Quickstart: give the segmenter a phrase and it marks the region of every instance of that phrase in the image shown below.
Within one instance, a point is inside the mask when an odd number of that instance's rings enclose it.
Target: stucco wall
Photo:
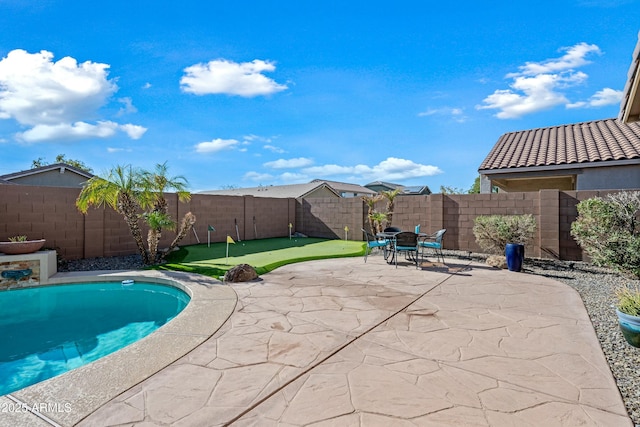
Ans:
[[[640,165],[628,165],[626,166],[594,168],[585,168],[581,174],[577,175],[576,190],[596,190],[619,189],[636,189],[640,188]]]
[[[72,187],[79,188],[87,181],[87,178],[69,170],[65,170],[61,171],[58,167],[58,169],[37,173],[39,174],[29,175],[13,179],[11,182],[22,185],[39,186]]]

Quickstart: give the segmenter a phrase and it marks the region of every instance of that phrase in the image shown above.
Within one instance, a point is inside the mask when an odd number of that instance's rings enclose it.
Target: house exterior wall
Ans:
[[[491,180],[488,176],[484,174],[480,174],[480,193],[483,194],[488,194],[492,192],[492,185]]]
[[[339,196],[334,193],[334,192],[323,186],[316,189],[315,189],[305,196],[305,198],[324,198],[328,197],[333,198],[338,198]]]
[[[490,193],[493,186],[499,183],[509,185],[500,185],[500,191],[512,192],[539,191],[543,189],[556,189],[564,191],[576,190],[580,191],[599,190],[628,190],[640,188],[640,163],[623,165],[575,168],[530,172],[525,171],[499,174],[480,174],[480,190],[482,194]]]
[[[617,189],[635,189],[640,188],[640,164],[632,165],[610,167],[584,168],[583,173],[577,176],[576,190],[594,190]]]
[[[87,181],[87,178],[78,174],[68,170],[60,171],[60,169],[55,169],[21,177],[18,177],[10,180],[10,182],[23,185],[40,186],[72,187],[79,188]]]

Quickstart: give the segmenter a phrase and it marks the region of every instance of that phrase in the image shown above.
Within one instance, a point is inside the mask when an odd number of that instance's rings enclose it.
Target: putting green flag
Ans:
[[[227,238],[227,244],[232,243],[230,244],[235,244],[236,242],[231,238],[232,237],[228,235]]]

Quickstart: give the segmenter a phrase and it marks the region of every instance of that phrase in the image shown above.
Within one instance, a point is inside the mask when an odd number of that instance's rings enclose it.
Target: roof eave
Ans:
[[[573,170],[602,167],[623,166],[640,164],[640,158],[635,159],[613,160],[591,162],[560,164],[554,165],[532,166],[513,168],[491,169],[479,169],[478,172],[483,175],[509,174],[514,173],[520,173],[546,171]]]
[[[640,64],[640,32],[639,34],[637,43],[632,56],[632,61],[627,76],[627,81],[624,89],[618,118],[621,122],[626,123],[640,121],[640,97],[638,91],[640,83],[640,76],[638,72]]]

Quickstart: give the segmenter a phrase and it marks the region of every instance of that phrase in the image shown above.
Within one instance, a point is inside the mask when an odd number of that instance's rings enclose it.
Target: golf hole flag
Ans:
[[[215,228],[211,225],[208,225],[207,231],[208,239],[208,247],[210,247],[210,241],[211,243],[210,235],[212,231],[216,232]]]
[[[235,244],[235,241],[230,237],[232,236],[227,235],[226,246],[226,264],[228,264],[229,248],[229,244]]]

